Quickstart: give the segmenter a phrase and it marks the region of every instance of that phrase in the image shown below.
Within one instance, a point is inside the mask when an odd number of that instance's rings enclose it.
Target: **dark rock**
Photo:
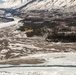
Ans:
[[[47,16],[43,18],[37,17],[36,18],[37,14],[36,16],[32,16],[30,19],[30,17],[26,18],[21,22],[23,22],[23,26],[20,27],[19,30],[24,31],[25,31],[28,37],[31,37],[35,35],[38,36],[43,36],[47,34],[48,35],[44,38],[48,41],[55,42],[76,42],[76,17],[74,16],[65,16],[65,18],[62,14],[62,16],[57,14],[54,15],[56,16],[49,17],[46,15]],[[30,31],[32,32],[29,32]]]
[[[0,17],[0,21],[3,22],[7,22],[14,21],[14,19],[12,18]]]

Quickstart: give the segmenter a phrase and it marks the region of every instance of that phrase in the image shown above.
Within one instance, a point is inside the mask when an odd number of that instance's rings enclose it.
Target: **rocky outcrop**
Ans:
[[[7,22],[14,21],[14,19],[12,18],[0,17],[0,22]]]
[[[61,42],[76,42],[76,27],[74,28],[75,27],[71,27],[67,26],[69,27],[66,27],[62,26],[64,27],[59,26],[58,28],[56,27],[53,32],[53,33],[48,35],[46,39],[48,41]],[[72,30],[72,28],[73,28],[73,29]]]
[[[71,14],[71,17],[69,14],[65,14],[64,16],[64,14],[60,15],[57,13],[55,13],[53,17],[53,15],[49,16],[46,15],[45,17],[42,17],[38,15],[32,15],[34,16],[30,15],[30,18],[28,15],[23,21],[22,19],[23,24],[24,25],[20,27],[19,30],[24,31],[27,35],[29,37],[36,35],[37,36],[45,36],[45,38],[47,41],[56,42],[76,42],[76,23],[75,19],[76,21],[76,16],[72,16],[75,14]]]

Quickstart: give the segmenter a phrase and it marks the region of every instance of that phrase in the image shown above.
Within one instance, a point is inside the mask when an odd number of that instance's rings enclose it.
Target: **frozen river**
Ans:
[[[17,24],[20,19],[16,18],[14,18],[14,21],[4,23],[0,23],[0,28],[5,27],[11,26],[12,25]]]

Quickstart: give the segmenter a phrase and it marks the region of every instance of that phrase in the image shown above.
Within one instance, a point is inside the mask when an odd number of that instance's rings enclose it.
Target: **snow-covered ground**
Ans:
[[[75,53],[71,53],[74,51],[75,52],[76,49],[75,44],[68,44],[64,43],[66,44],[56,43],[57,44],[53,43],[49,43],[45,42],[47,43],[44,42],[42,44],[42,41],[40,42],[41,41],[37,39],[37,41],[35,36],[35,39],[31,38],[33,39],[24,38],[24,39],[21,37],[17,37],[19,36],[15,37],[18,39],[12,39],[11,41],[8,45],[9,46],[6,46],[4,45],[2,49],[4,50],[0,51],[0,53],[4,53],[4,55],[7,55],[7,52],[11,51],[13,52],[8,53],[13,55],[9,56],[9,59],[6,59],[0,60],[0,64],[1,63],[3,63],[3,65],[1,64],[0,67],[0,75],[76,75],[76,53]],[[0,28],[4,27],[8,28],[7,27],[18,23],[19,20],[14,19],[16,20],[11,22],[5,23],[0,23]],[[54,51],[59,50],[60,47],[62,51],[63,52],[64,48],[65,48],[65,49],[70,51],[69,53],[51,53],[49,50]],[[22,54],[26,53],[29,55],[27,56],[25,55],[21,57],[21,56],[17,58],[12,58],[12,59],[10,58],[11,56],[19,54],[19,56],[21,51],[24,51],[20,54],[24,55]],[[48,51],[50,53],[44,53],[38,50],[40,50],[44,51],[44,49]],[[10,32],[15,34],[19,33],[17,31],[13,31],[12,28],[11,26],[11,28],[12,32]],[[2,44],[5,42],[2,42],[0,47],[2,47]],[[33,62],[35,61],[38,62],[34,64]],[[19,64],[12,64],[14,63],[18,63],[19,61]],[[35,55],[34,53],[33,55],[34,51],[31,50],[35,50]],[[9,41],[12,37],[12,35],[10,39],[8,37]],[[7,48],[8,47],[8,48],[10,50],[6,50]],[[41,44],[43,46],[38,46]],[[42,53],[40,53],[36,52],[38,51]],[[9,31],[6,32],[8,33],[11,31],[7,32]],[[55,47],[58,46],[56,47],[58,48],[53,48]],[[11,43],[13,41],[15,42]],[[72,48],[75,48],[74,50]],[[39,62],[42,61],[41,63]],[[51,46],[55,46],[53,47]],[[29,61],[29,65],[28,63]],[[44,43],[44,46],[43,44]],[[16,66],[13,66],[14,65]]]
[[[19,64],[20,66],[40,66],[40,67],[46,67],[47,66],[47,67],[49,66],[52,67],[52,66],[57,66],[57,67],[70,67],[71,65],[73,67],[76,66],[76,53],[41,53],[41,54],[31,54],[32,55],[24,56],[19,58],[14,58],[14,59],[6,59],[6,60],[0,60],[0,63],[2,63],[3,62],[4,64],[12,64],[12,63],[15,63],[15,61],[17,62],[17,61],[20,61],[21,60],[21,61],[25,61],[25,63],[21,63]],[[34,64],[34,63],[31,62],[34,62],[34,59],[36,59],[36,60],[44,61],[41,63],[38,62]],[[27,62],[30,61],[30,63]],[[11,62],[12,60],[13,62]],[[11,63],[9,63],[10,61]],[[31,60],[32,59],[32,60]],[[26,61],[27,60],[27,61]],[[31,61],[30,60],[31,60]]]
[[[62,53],[64,52],[60,53],[49,53],[51,52],[47,53],[42,53],[44,52],[38,53],[37,51],[42,49],[42,45],[41,47],[37,46],[34,45],[36,45],[36,41],[39,39],[36,40],[35,39],[35,44],[31,43],[30,40],[32,39],[27,39],[27,38],[24,40],[22,41],[26,43],[21,43],[21,41],[19,45],[19,41],[18,39],[18,43],[10,44],[9,47],[11,49],[15,48],[13,47],[18,48],[19,51],[20,47],[22,51],[22,47],[23,48],[26,50],[25,52],[25,53],[28,52],[29,54],[29,51],[30,50],[31,51],[32,49],[32,48],[36,50],[36,52],[37,53],[33,54],[32,53],[27,56],[22,56],[21,58],[21,56],[18,58],[10,59],[10,58],[5,60],[4,58],[4,60],[0,60],[0,64],[1,63],[3,63],[3,65],[1,64],[0,67],[0,75],[76,75],[76,53],[75,53],[72,51],[68,53]],[[66,50],[67,48],[67,47],[71,47],[71,45],[74,49],[75,45],[73,44],[68,44],[64,43],[66,44],[56,43],[57,44],[53,43],[46,43],[46,44],[44,43],[46,47],[50,49],[49,50],[55,51],[57,49],[55,49],[50,46],[58,46],[58,49],[60,45],[61,47],[63,46],[65,47],[67,45]],[[0,24],[0,28],[10,26],[18,23],[19,20],[16,20],[8,23],[4,23]],[[8,50],[4,49],[0,52],[4,52],[3,53],[5,52],[6,54]],[[12,50],[16,52],[10,54],[14,55],[12,54],[17,54],[16,51],[17,50]],[[20,62],[19,64],[15,64],[15,67],[13,63],[17,63]],[[33,62],[35,61],[38,62],[34,64]],[[15,34],[18,32],[14,32]],[[25,49],[29,49],[28,51]],[[34,40],[31,41],[34,42]],[[27,42],[28,40],[29,42],[29,43]],[[11,45],[16,45],[14,46],[13,46]],[[40,41],[39,44],[41,43]],[[17,46],[18,47],[14,47],[16,46]],[[41,63],[39,62],[42,61]],[[36,39],[36,37],[34,38]],[[23,47],[25,47],[27,48],[25,48]],[[64,50],[64,48],[62,49]],[[28,63],[29,61],[29,65]],[[38,45],[38,42],[37,43]],[[50,47],[52,48],[49,48]],[[36,61],[37,60],[39,61]],[[12,61],[14,62],[11,62]],[[26,62],[23,62],[24,61]]]
[[[56,68],[58,67],[52,68],[54,67],[50,68],[51,67],[47,68],[46,67],[44,68],[40,67],[42,68],[36,68],[32,67],[30,68],[17,68],[13,69],[15,68],[9,69],[0,69],[0,75],[76,75],[76,68]]]
[[[5,68],[0,68],[0,75],[76,75],[76,53],[47,53],[49,54],[45,53],[47,54],[38,54],[32,55],[25,57],[20,58],[23,59],[30,58],[45,59],[46,60],[45,63],[44,63],[40,65],[44,65],[46,63],[46,66],[44,67],[39,67],[36,65],[34,65],[38,67],[36,67],[32,66],[34,67],[25,67],[27,66],[22,67],[18,67],[18,64],[17,67],[7,67],[9,66],[8,64]],[[52,66],[47,67],[47,65],[54,65]],[[59,66],[55,66],[58,65],[63,65],[61,67]],[[68,66],[68,65],[72,65],[73,66]],[[2,67],[2,65],[0,66],[1,67]],[[67,66],[64,66],[65,65]]]

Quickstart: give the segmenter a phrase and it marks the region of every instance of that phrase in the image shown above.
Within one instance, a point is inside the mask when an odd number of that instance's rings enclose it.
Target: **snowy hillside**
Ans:
[[[46,9],[51,10],[52,8],[61,9],[59,8],[64,8],[68,7],[66,8],[71,7],[74,9],[76,9],[74,7],[76,4],[76,0],[3,0],[1,1],[0,2],[1,2],[0,7],[1,8],[16,8],[29,10],[33,10],[37,9],[35,10],[40,9],[44,9],[42,10]]]
[[[0,75],[76,75],[76,0],[0,0]],[[13,21],[10,20],[13,19]]]
[[[22,2],[25,2],[22,0],[2,0],[1,2],[0,0],[1,5],[0,3],[0,8],[9,8],[21,5]]]

